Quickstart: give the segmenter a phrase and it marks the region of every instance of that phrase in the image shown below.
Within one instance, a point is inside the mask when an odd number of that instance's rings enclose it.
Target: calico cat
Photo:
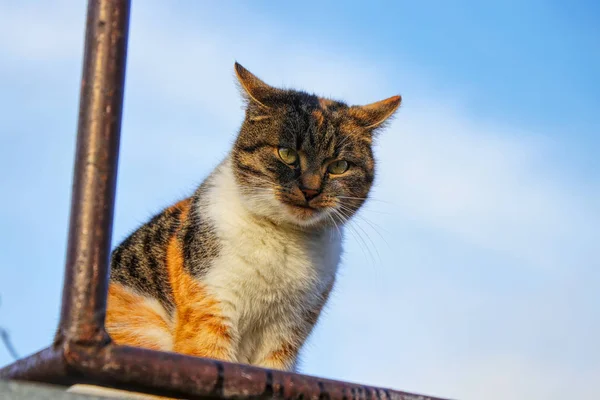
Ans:
[[[300,91],[272,88],[236,62],[235,70],[246,105],[245,118],[231,151],[192,195],[165,209],[123,241],[112,253],[106,328],[115,343],[292,371],[296,368],[299,351],[316,323],[333,287],[342,249],[343,226],[361,206],[368,196],[375,174],[372,144],[374,135],[398,109],[402,98],[396,96],[365,106],[353,106]]]

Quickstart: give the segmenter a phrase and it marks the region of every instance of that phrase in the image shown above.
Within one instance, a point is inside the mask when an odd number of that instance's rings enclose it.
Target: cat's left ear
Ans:
[[[364,129],[375,129],[382,126],[396,111],[399,107],[401,103],[401,96],[397,95],[377,102],[362,106],[354,106],[350,107],[349,112],[350,116],[356,120]]]
[[[282,91],[267,84],[254,75],[237,62],[235,64],[235,70],[237,78],[243,90],[243,94],[249,102],[254,103],[265,108],[270,108],[271,104],[278,99],[282,92]]]

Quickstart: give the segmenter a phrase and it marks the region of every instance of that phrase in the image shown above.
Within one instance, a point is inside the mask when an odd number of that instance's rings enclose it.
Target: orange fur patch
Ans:
[[[320,187],[321,185],[321,177],[319,174],[315,173],[306,173],[302,175],[301,180],[302,184],[307,188],[312,188],[316,189]]]
[[[323,113],[321,110],[317,109],[312,112],[313,117],[314,117],[317,122],[317,126],[319,129],[323,125],[324,119]]]
[[[170,349],[161,344],[165,337],[170,337],[171,333],[170,323],[149,304],[148,299],[143,296],[136,294],[119,284],[111,283],[108,292],[108,304],[106,318],[106,328],[112,339],[117,344],[165,351]]]
[[[190,198],[186,198],[167,208],[166,211],[168,212],[172,212],[176,210],[178,210],[186,214],[186,217],[191,204],[192,199]],[[185,220],[185,218],[179,220],[181,220],[181,221]]]
[[[118,344],[165,351],[169,351],[196,356],[228,360],[230,356],[232,339],[226,320],[221,314],[219,302],[208,294],[204,286],[185,271],[183,249],[177,232],[168,243],[166,258],[166,266],[176,309],[174,321],[167,320],[152,303],[153,300],[138,294],[117,283],[111,283],[109,287],[106,327],[113,341]],[[180,211],[180,227],[186,222],[191,206],[191,199],[187,198],[166,209],[166,212]]]
[[[167,250],[167,268],[177,310],[174,332],[174,347],[173,351],[189,355],[228,360],[231,348],[231,336],[225,319],[221,314],[219,302],[208,294],[204,286],[185,271],[183,252],[180,240],[175,234],[170,240]],[[185,221],[189,210],[190,203],[182,203],[181,221]]]
[[[284,343],[280,348],[274,351],[267,357],[266,361],[270,364],[275,365],[279,365],[284,366],[289,364],[296,356],[299,350],[299,346],[291,343]]]
[[[319,103],[320,107],[326,110],[328,107],[334,103],[332,100],[327,99],[323,98],[319,98]]]

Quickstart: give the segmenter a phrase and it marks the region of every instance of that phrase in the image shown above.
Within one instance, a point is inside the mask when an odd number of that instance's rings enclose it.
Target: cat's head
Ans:
[[[235,178],[245,204],[254,213],[278,223],[287,223],[302,227],[316,227],[330,225],[340,225],[351,217],[365,201],[371,188],[375,173],[375,163],[372,150],[373,136],[400,106],[401,96],[396,96],[364,106],[349,106],[341,102],[323,98],[300,91],[279,89],[269,86],[236,62],[235,71],[247,104],[245,118],[234,146],[231,159]]]

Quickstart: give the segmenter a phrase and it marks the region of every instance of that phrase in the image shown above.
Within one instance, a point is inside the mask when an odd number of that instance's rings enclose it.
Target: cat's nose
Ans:
[[[304,188],[300,188],[306,200],[309,201],[319,195],[320,191],[321,190],[315,189],[306,188],[302,187]]]

